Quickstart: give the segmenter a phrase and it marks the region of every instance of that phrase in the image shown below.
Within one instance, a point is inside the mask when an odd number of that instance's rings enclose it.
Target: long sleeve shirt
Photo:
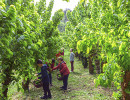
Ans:
[[[58,64],[58,66],[54,67],[53,70],[58,69],[59,69],[60,73],[64,75],[64,76],[70,74],[70,72],[65,62],[63,60],[63,62]]]
[[[70,54],[70,61],[74,61],[74,55],[75,55],[72,51]]]
[[[41,71],[38,75],[42,74],[40,75],[42,76],[37,78],[42,79],[42,82],[45,83],[49,83],[49,76],[47,72],[47,65],[45,64],[41,67]]]

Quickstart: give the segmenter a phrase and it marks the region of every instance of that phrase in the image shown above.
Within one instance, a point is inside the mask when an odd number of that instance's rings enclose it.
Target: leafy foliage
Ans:
[[[130,56],[129,47],[129,39],[130,41],[129,32],[129,27],[128,20],[129,22],[128,5],[128,0],[121,0],[117,1],[107,0],[101,1],[103,0],[89,0],[89,3],[87,3],[87,0],[80,0],[79,4],[78,4],[72,12],[68,11],[67,14],[69,21],[66,26],[65,34],[69,36],[69,38],[64,38],[68,43],[68,45],[72,48],[73,48],[79,52],[83,52],[85,57],[87,57],[92,54],[92,50],[93,51],[97,54],[98,54],[98,59],[102,60],[103,61],[107,61],[107,64],[104,65],[103,68],[104,73],[100,74],[98,78],[95,80],[96,84],[96,86],[101,85],[106,86],[104,87],[111,86],[114,82],[114,84],[120,91],[121,87],[121,83],[123,79],[124,78],[119,76],[123,76],[126,71],[130,71],[130,65],[129,60]]]
[[[65,1],[69,2],[69,0],[62,0]]]
[[[27,79],[31,80],[33,75],[36,71],[36,67],[34,67],[36,59],[40,59],[44,60],[50,58],[55,57],[55,53],[62,43],[60,38],[57,36],[59,36],[59,32],[57,30],[58,23],[59,23],[63,16],[63,11],[61,10],[57,11],[55,15],[53,17],[53,21],[50,20],[51,14],[51,13],[53,6],[54,0],[51,1],[48,7],[46,7],[46,3],[45,5],[46,0],[40,0],[40,2],[35,5],[34,4],[31,0],[7,0],[9,1],[4,0],[0,2],[0,54],[0,62],[1,60],[0,67],[1,72],[0,75],[0,79],[1,77],[0,83],[2,83],[2,91],[0,91],[1,97],[7,97],[8,87],[11,82],[14,81],[18,83],[18,90],[22,90],[21,85],[22,85],[19,80],[22,79],[26,81]]]

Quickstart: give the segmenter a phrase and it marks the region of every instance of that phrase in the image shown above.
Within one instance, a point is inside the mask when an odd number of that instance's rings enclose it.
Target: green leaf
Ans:
[[[65,1],[69,2],[69,0],[62,0]]]

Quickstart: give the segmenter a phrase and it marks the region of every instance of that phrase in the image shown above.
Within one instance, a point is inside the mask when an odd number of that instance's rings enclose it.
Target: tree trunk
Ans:
[[[82,61],[82,65],[85,66],[85,61],[83,56]]]
[[[80,54],[78,54],[78,57],[80,61]]]
[[[75,57],[78,57],[78,52],[76,52],[75,55]]]
[[[84,68],[87,68],[88,64],[88,58],[86,57],[84,57]]]
[[[101,73],[103,73],[103,68],[104,62],[102,60],[101,65]]]
[[[130,81],[130,71],[125,71],[125,75],[123,77],[123,83],[122,81],[121,86],[122,90],[123,100],[130,100],[130,94],[126,93],[126,91],[124,90],[128,89],[128,84]]]
[[[5,75],[4,82],[2,84],[2,89],[3,91],[2,92],[3,96],[2,97],[3,99],[7,99],[8,88],[10,83],[11,83],[11,71],[8,69],[7,69],[4,71]]]
[[[23,91],[28,91],[29,93],[29,85],[30,81],[28,77],[26,81],[25,78],[22,83],[22,88],[25,90]]]
[[[92,65],[92,59],[90,55],[89,60],[89,73],[92,74],[93,74],[94,70],[93,66]]]
[[[96,69],[96,73],[99,74],[100,74],[100,61],[99,60],[95,60]]]

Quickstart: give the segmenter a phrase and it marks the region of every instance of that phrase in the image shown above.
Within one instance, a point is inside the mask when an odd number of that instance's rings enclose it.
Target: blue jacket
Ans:
[[[45,83],[49,83],[49,76],[47,72],[47,65],[45,63],[41,68],[41,72],[37,74],[40,75],[41,73],[41,77],[38,77],[38,79],[42,79],[42,82]]]

